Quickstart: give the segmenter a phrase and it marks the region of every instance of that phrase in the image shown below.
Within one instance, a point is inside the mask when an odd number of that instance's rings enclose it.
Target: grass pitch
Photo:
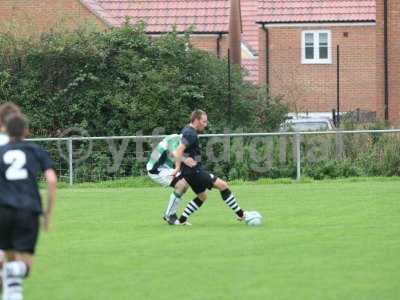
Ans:
[[[25,283],[25,299],[30,300],[51,300],[167,299],[213,300],[256,299],[352,299],[400,299],[400,181],[369,180],[364,182],[338,181],[300,184],[238,185],[232,187],[240,205],[246,210],[258,210],[264,217],[265,224],[254,229],[236,221],[232,212],[224,204],[216,191],[211,191],[208,201],[191,219],[193,227],[175,227],[164,224],[161,217],[171,189],[156,188],[60,189],[52,231],[41,235],[32,275]],[[181,206],[181,210],[194,195],[188,192]]]

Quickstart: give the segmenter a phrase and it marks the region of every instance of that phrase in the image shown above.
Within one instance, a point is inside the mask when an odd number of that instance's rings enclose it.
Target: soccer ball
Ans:
[[[245,223],[250,226],[257,226],[261,225],[263,221],[263,217],[262,216],[259,212],[255,211],[248,211],[250,212],[246,212],[245,219]]]

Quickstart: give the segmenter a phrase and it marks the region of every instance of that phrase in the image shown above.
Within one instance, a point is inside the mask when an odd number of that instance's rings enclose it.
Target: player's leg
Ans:
[[[176,214],[183,195],[187,190],[188,188],[188,184],[184,178],[177,177],[171,182],[171,186],[174,187],[174,191],[171,193],[166,210],[165,209],[164,217],[169,224],[174,224],[175,220],[177,219],[177,215]]]
[[[3,266],[5,262],[5,252],[2,250],[0,250],[0,296],[2,292],[2,286],[3,270]]]
[[[191,224],[187,222],[189,216],[196,212],[196,211],[200,209],[200,208],[206,200],[207,199],[207,195],[206,188],[203,188],[203,191],[198,193],[196,198],[189,202],[178,220],[176,220],[175,225],[191,225]],[[192,187],[193,191],[196,193],[195,189],[196,190],[200,191],[202,189],[200,188],[196,188],[198,189]]]
[[[178,178],[174,178],[171,175],[173,169],[169,168],[159,168],[157,175],[149,172],[148,175],[153,181],[159,184],[163,187],[175,186],[179,180]],[[183,195],[183,190],[181,187],[175,194],[175,191],[171,193],[168,203],[163,215],[163,219],[171,225],[170,217],[174,214],[174,208],[175,210],[175,214],[181,200],[181,196]],[[176,216],[173,217],[172,224],[176,220]]]
[[[4,274],[3,272],[5,263],[6,263],[8,255],[7,251],[4,250],[5,249],[10,249],[12,246],[11,240],[12,230],[15,215],[14,214],[15,211],[12,208],[4,206],[0,206],[0,249],[4,249],[1,253],[0,262],[0,294],[3,294],[4,290]]]
[[[4,283],[5,287],[3,296],[3,300],[23,300],[23,292],[22,285],[23,281],[28,275],[32,267],[32,262],[33,258],[31,253],[17,252],[13,252],[13,260],[7,261],[4,265]]]
[[[169,186],[174,188],[174,190],[171,194],[163,217],[169,224],[173,224],[177,218],[176,213],[180,203],[183,195],[186,191],[188,187],[188,183],[184,180],[182,181],[183,177],[179,175],[175,177],[172,175],[173,169],[169,167],[160,167],[158,177],[159,175],[159,181],[162,186],[167,187]]]
[[[39,215],[36,213],[25,211],[16,211],[15,224],[11,235],[12,248],[11,257],[7,257],[7,261],[3,266],[4,290],[3,297],[5,296],[4,300],[19,300],[23,299],[23,288],[22,284],[24,279],[27,277],[32,266],[32,261],[38,237],[39,229]]]
[[[195,173],[185,178],[189,185],[197,196],[197,197],[188,203],[180,218],[176,223],[177,225],[186,224],[189,217],[191,215],[195,212],[200,209],[200,208],[207,199],[207,195],[206,190],[212,188],[215,177],[211,174],[201,169]]]
[[[227,183],[223,180],[219,178],[218,177],[214,183],[214,187],[218,189],[224,202],[232,209],[237,216],[239,220],[243,220],[244,216],[244,212],[240,207],[237,202],[235,197],[232,192],[231,192]]]

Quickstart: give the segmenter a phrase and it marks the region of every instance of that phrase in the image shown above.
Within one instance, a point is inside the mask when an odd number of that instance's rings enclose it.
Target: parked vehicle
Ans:
[[[325,118],[302,118],[298,119],[291,119],[282,124],[280,130],[282,132],[295,131],[293,132],[315,131],[327,131],[336,129],[331,119]]]

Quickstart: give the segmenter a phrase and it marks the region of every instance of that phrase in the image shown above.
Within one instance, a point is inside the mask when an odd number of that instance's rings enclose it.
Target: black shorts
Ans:
[[[32,254],[34,253],[38,237],[39,229],[39,214],[35,212],[23,210],[18,210],[14,208],[6,206],[0,206],[0,249],[8,251],[28,252]]]
[[[175,177],[174,178],[170,184],[170,188],[171,187],[175,188],[176,184],[182,179],[184,178],[182,174],[178,174],[180,175]]]
[[[194,170],[190,173],[184,175],[185,180],[187,181],[189,185],[192,189],[195,194],[199,194],[204,192],[207,189],[212,189],[213,186],[218,177],[217,177],[205,170],[201,168]]]

